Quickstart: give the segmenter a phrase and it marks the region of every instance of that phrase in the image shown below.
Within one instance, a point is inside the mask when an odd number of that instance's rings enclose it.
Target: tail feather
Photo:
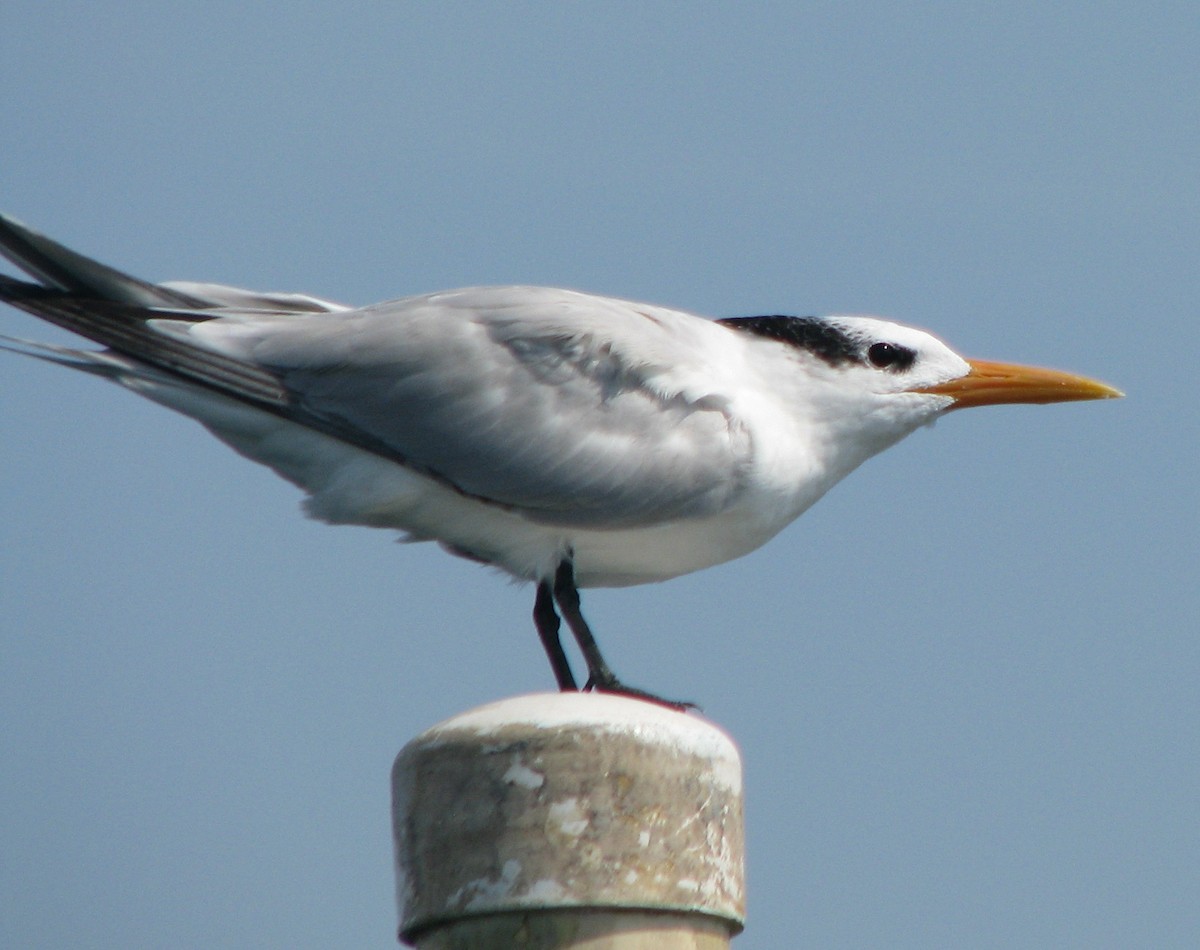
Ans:
[[[92,299],[143,307],[162,307],[199,310],[224,308],[245,311],[280,313],[332,312],[349,309],[342,304],[300,293],[265,293],[210,283],[176,281],[154,284],[139,279],[71,250],[9,216],[0,213],[0,252],[25,272],[43,282],[40,286]]]
[[[207,306],[205,301],[180,291],[145,282],[73,251],[26,226],[12,217],[0,214],[0,251],[19,267],[51,288],[93,299],[145,307],[174,307],[193,308]]]
[[[113,351],[82,350],[69,347],[18,338],[0,334],[0,349],[112,379],[128,374],[131,366],[128,360]]]
[[[287,403],[287,394],[278,379],[270,372],[154,330],[151,321],[162,318],[194,322],[215,318],[219,313],[207,300],[179,290],[147,283],[70,250],[6,216],[0,215],[0,253],[45,284],[33,283],[0,274],[0,299],[41,319],[91,340],[152,368],[172,373],[246,400],[278,407]],[[88,360],[62,358],[63,350],[55,361],[93,370],[96,366]],[[52,359],[49,348],[33,354],[27,346],[20,352]],[[246,293],[222,287],[231,294]]]
[[[1,348],[111,378],[126,385],[147,382],[160,386],[161,391],[208,392],[239,401],[386,458],[408,463],[392,446],[333,419],[311,413],[295,401],[281,377],[269,369],[196,344],[183,335],[155,329],[156,321],[200,322],[232,314],[294,314],[342,311],[342,305],[302,295],[263,294],[215,285],[187,284],[185,290],[140,281],[70,250],[0,214],[0,253],[46,284],[34,283],[0,274],[0,300],[109,348],[105,351],[85,351],[0,337]],[[151,394],[143,388],[143,394],[179,409],[178,404]],[[200,413],[182,410],[201,419]]]
[[[199,348],[171,335],[155,332],[147,322],[159,318],[196,320],[195,311],[165,309],[94,299],[17,280],[0,275],[0,299],[31,314],[160,370],[166,370],[248,400],[279,406],[288,402],[285,389],[276,377],[266,370],[207,349]]]

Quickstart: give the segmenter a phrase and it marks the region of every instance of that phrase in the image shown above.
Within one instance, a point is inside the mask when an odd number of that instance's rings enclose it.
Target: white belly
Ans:
[[[563,557],[572,556],[578,586],[626,586],[660,581],[734,559],[765,543],[817,498],[824,488],[805,499],[766,499],[750,493],[739,504],[713,516],[614,529],[550,525],[530,520],[518,511],[477,500],[383,458],[236,401],[206,392],[126,378],[121,381],[149,398],[194,417],[242,455],[266,465],[309,494],[304,506],[309,515],[325,522],[395,529],[412,541],[437,541],[452,552],[494,565],[521,579],[535,580],[551,576]]]

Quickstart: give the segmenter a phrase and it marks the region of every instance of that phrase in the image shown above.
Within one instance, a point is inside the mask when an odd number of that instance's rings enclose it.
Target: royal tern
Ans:
[[[88,259],[8,218],[0,217],[0,250],[39,283],[0,276],[0,299],[107,347],[93,352],[5,338],[8,348],[98,375],[199,421],[220,439],[304,490],[308,515],[326,522],[397,529],[410,541],[435,540],[452,553],[489,564],[536,585],[533,619],[561,690],[578,688],[559,638],[560,613],[579,644],[589,674],[583,688],[652,696],[622,684],[606,664],[580,611],[578,588],[656,582],[740,557],[765,543],[862,462],[950,410],[969,406],[1099,399],[1122,395],[1108,385],[1056,371],[964,359],[924,331],[875,318],[762,316],[712,320],[681,311],[561,289],[521,286],[466,288],[354,308],[301,294],[259,293],[206,283],[147,283]]]

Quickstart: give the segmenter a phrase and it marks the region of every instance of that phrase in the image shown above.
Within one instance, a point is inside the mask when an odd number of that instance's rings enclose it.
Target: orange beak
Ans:
[[[955,400],[949,410],[976,406],[1027,403],[1048,403],[1123,397],[1124,393],[1105,384],[1079,376],[1058,371],[1021,365],[975,360],[967,360],[971,367],[967,375],[951,381],[920,389],[915,391],[949,396]]]

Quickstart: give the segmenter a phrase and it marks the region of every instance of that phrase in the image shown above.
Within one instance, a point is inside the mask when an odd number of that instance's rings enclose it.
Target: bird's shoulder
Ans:
[[[569,375],[601,378],[625,386],[645,385],[670,396],[708,389],[736,363],[742,337],[712,320],[686,311],[562,288],[516,285],[471,287],[395,299],[360,308],[324,312],[271,314],[241,312],[186,327],[192,341],[254,364],[286,369],[326,369],[354,372],[370,368],[421,367],[424,374],[452,373],[461,385],[494,383],[498,374],[520,372],[529,382],[559,384]]]

